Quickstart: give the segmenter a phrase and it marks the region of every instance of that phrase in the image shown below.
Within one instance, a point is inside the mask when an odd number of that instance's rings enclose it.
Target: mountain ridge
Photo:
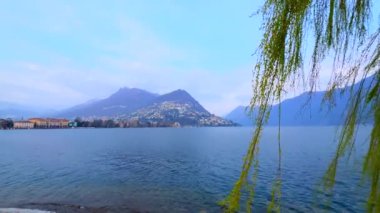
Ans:
[[[326,91],[318,91],[310,93],[306,92],[294,97],[285,100],[281,102],[281,125],[286,126],[313,126],[336,125],[342,125],[344,121],[343,119],[346,113],[346,107],[350,97],[349,93],[342,93],[343,90],[351,88],[356,92],[362,82],[364,88],[369,86],[375,76],[374,75],[362,80],[351,86],[337,89],[332,95],[335,97],[334,106],[330,108],[326,106],[322,106],[322,104]],[[254,123],[255,112],[257,112],[257,108],[253,109],[253,113],[250,117],[245,110],[248,107],[238,106],[225,116],[223,117],[244,126],[252,126]],[[271,114],[268,120],[267,125],[271,126],[278,125],[278,121],[280,108],[280,104],[273,104]]]
[[[77,117],[92,119],[104,117],[116,119],[129,120],[137,120],[141,122],[158,122],[162,123],[169,122],[177,122],[184,126],[231,126],[235,125],[234,123],[214,115],[209,112],[196,100],[186,91],[182,89],[178,89],[168,93],[160,95],[136,88],[129,88],[125,87],[120,89],[108,97],[94,102],[77,105],[61,112],[56,115],[58,117],[64,117],[73,119]]]
[[[153,100],[158,95],[141,89],[124,87],[119,89],[118,91],[112,94],[108,97],[91,103],[86,104],[80,104],[62,111],[55,116],[62,117],[66,117],[70,118],[77,117],[99,117],[106,116],[111,117],[123,115],[127,114],[143,106]]]

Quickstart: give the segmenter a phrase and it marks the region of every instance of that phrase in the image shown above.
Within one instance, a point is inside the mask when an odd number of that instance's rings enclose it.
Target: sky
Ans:
[[[239,105],[248,105],[251,95],[252,68],[255,61],[253,54],[261,37],[260,29],[261,21],[260,16],[250,16],[260,8],[262,1],[250,0],[222,0],[214,1],[194,0],[190,1],[182,0],[110,0],[106,1],[86,0],[67,0],[63,1],[53,0],[0,0],[0,86],[0,102],[8,102],[37,107],[59,110],[91,100],[105,98],[122,87],[139,88],[156,93],[163,94],[178,89],[185,89],[209,111],[218,115],[224,115]]]

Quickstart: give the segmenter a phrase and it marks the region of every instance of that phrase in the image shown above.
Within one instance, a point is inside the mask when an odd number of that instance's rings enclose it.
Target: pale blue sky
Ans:
[[[102,1],[86,0],[57,1],[53,0],[0,0],[0,49],[0,83],[5,90],[0,90],[0,100],[9,102],[60,109],[84,102],[90,99],[106,97],[121,87],[135,87],[162,94],[180,88],[186,90],[210,111],[222,116],[238,105],[248,105],[251,92],[251,82],[254,59],[251,55],[256,48],[261,35],[259,29],[261,21],[259,16],[250,17],[259,7],[262,1],[250,0],[241,0],[237,1],[227,0],[210,1],[198,0],[187,1],[161,0]]]

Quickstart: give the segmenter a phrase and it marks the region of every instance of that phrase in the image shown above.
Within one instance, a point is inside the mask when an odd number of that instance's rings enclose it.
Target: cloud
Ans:
[[[96,70],[84,70],[76,68],[67,64],[62,64],[54,66],[49,66],[31,63],[23,63],[16,66],[11,66],[5,71],[0,72],[0,84],[9,89],[0,91],[1,100],[11,102],[47,108],[57,108],[59,109],[81,103],[94,98],[102,98],[106,97],[122,86],[136,87],[163,94],[179,88],[185,89],[210,111],[219,115],[223,115],[238,105],[247,104],[249,100],[250,82],[250,73],[243,69],[228,73],[222,74],[216,74],[208,70],[183,70],[180,72],[175,69],[154,67],[148,65],[138,66],[134,64],[108,64],[109,70],[100,69]]]
[[[60,17],[54,26],[54,20],[47,20],[40,26],[35,26],[43,34],[52,30],[61,38],[54,42],[70,40],[77,32],[86,47],[90,47],[91,53],[87,50],[86,54],[91,56],[89,62],[74,57],[75,53],[82,50],[83,46],[78,46],[66,53],[54,48],[42,50],[48,60],[27,60],[23,59],[1,62],[0,83],[7,90],[0,90],[0,101],[4,101],[46,108],[60,109],[82,103],[90,99],[107,97],[121,87],[136,87],[162,94],[179,88],[187,90],[192,95],[211,112],[220,115],[224,115],[238,105],[248,105],[250,94],[251,72],[249,66],[239,68],[224,72],[208,68],[194,66],[194,62],[201,60],[201,56],[191,49],[175,46],[169,42],[165,41],[151,30],[136,20],[123,16],[115,16],[112,22],[107,23],[111,25],[112,31],[101,34],[94,31],[93,26],[85,24],[85,19],[77,20],[78,15],[70,6],[58,14],[69,14],[69,22],[61,22],[65,19]],[[32,46],[37,49],[38,42]],[[58,44],[59,48],[66,44]],[[44,13],[50,12],[43,9]],[[36,19],[29,22],[35,23]],[[29,53],[33,52],[32,47]]]
[[[0,72],[0,84],[7,90],[0,90],[0,96],[2,101],[24,104],[32,106],[38,106],[42,108],[63,107],[69,105],[65,101],[70,99],[71,102],[80,101],[87,98],[82,92],[71,87],[72,86],[60,80],[60,73],[64,70],[59,70],[56,68],[53,72],[40,65],[30,63],[9,67],[4,71]]]

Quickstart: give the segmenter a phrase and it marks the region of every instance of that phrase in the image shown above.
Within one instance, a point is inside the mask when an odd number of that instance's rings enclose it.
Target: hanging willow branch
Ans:
[[[240,210],[241,194],[245,188],[251,189],[252,185],[248,180],[249,175],[257,176],[257,170],[251,171],[252,163],[257,161],[258,148],[263,128],[267,121],[271,111],[271,105],[278,102],[286,87],[294,88],[299,79],[304,79],[303,62],[305,58],[311,61],[311,68],[308,75],[310,92],[315,91],[319,77],[321,63],[325,60],[326,56],[333,55],[334,61],[331,80],[324,100],[332,101],[335,89],[353,84],[375,72],[376,77],[369,85],[362,83],[358,90],[350,89],[351,103],[347,110],[345,124],[341,131],[338,148],[335,156],[327,170],[324,180],[326,189],[330,189],[334,186],[337,167],[339,160],[353,147],[358,124],[364,117],[373,116],[374,123],[370,139],[370,146],[364,162],[363,170],[370,178],[372,182],[371,191],[368,200],[368,211],[380,211],[380,88],[380,28],[372,35],[368,36],[367,28],[370,15],[371,0],[266,0],[260,12],[263,17],[263,36],[257,52],[258,60],[254,69],[253,94],[250,105],[252,111],[257,107],[255,122],[256,127],[244,161],[241,174],[230,194],[221,204],[225,207],[226,212],[235,212]],[[280,211],[281,183],[281,163],[279,163],[279,174],[273,186],[272,193],[272,200],[268,207],[268,211]],[[310,40],[314,43],[310,59],[306,58],[307,54],[304,44],[305,40]],[[279,162],[281,162],[281,148],[279,139]],[[313,35],[304,35],[309,30],[313,31]],[[251,211],[251,206],[247,205],[247,211]],[[250,191],[250,197],[255,193]],[[281,118],[279,116],[279,126]]]

